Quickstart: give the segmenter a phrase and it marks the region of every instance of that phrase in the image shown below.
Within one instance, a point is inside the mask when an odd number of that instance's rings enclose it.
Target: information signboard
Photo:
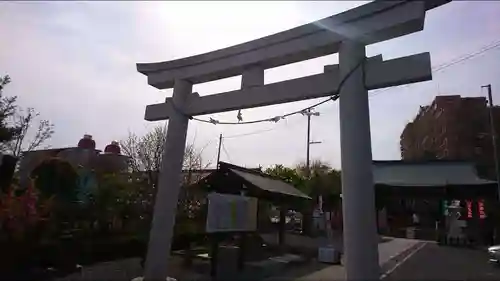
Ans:
[[[257,198],[235,195],[211,193],[207,195],[208,201],[208,209],[206,225],[206,230],[208,233],[219,232],[232,232],[255,231],[257,227]]]

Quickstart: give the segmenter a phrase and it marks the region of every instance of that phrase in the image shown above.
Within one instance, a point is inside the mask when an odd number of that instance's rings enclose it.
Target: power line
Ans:
[[[482,47],[478,50],[461,56],[439,65],[432,68],[433,73],[436,73],[455,65],[462,63],[478,56],[484,53],[489,51],[500,47],[500,40],[489,44]],[[280,125],[276,125],[275,127],[267,129],[254,131],[249,133],[240,134],[224,137],[224,139],[236,138],[241,137],[259,134],[272,131],[277,129],[281,127]],[[304,109],[283,115],[281,116],[287,117],[299,113],[301,113],[311,108],[329,101],[338,99],[338,94],[337,94],[317,104]],[[387,88],[374,91],[370,93],[370,97],[374,96],[382,92],[396,88],[395,86],[391,88]],[[223,143],[222,144],[222,148],[227,157],[231,161],[230,157]],[[398,87],[400,88],[413,86],[415,84],[407,84]],[[261,121],[269,121],[269,119],[261,119]],[[208,122],[205,120],[200,120],[203,122]],[[242,124],[240,123],[231,123],[234,124]],[[254,121],[253,123],[259,123]],[[224,124],[223,122],[218,124]],[[244,124],[249,124],[248,122]],[[197,119],[191,118],[195,120]]]
[[[259,134],[276,130],[278,127],[282,127],[278,125],[275,126],[275,127],[267,129],[254,131],[249,133],[240,134],[223,137],[226,139],[248,136]]]
[[[474,52],[469,53],[453,59],[449,61],[436,66],[432,70],[434,74],[455,65],[459,64],[468,60],[476,57],[486,52],[500,47],[500,40],[498,40],[486,45],[482,47],[478,50]],[[252,132],[238,135],[229,136],[224,138],[232,138],[241,137],[263,133],[271,131],[278,129],[279,126],[269,129]],[[370,97],[374,96],[382,92],[393,89],[413,86],[416,84],[406,84],[401,86],[375,90],[370,93]]]
[[[247,136],[256,135],[272,131],[274,131],[283,127],[282,125],[277,125],[272,128],[260,130],[252,131],[248,133],[247,133],[232,135],[224,137],[224,139],[227,139],[243,137]],[[290,125],[288,122],[288,119],[284,119],[285,123],[285,127],[289,128],[290,126],[294,126],[301,123],[299,123],[295,122]]]
[[[272,131],[274,131],[283,127],[283,124],[285,125],[284,127],[288,127],[291,125],[288,123],[288,119],[284,119],[284,122],[286,123],[281,123],[280,125],[275,125],[274,127],[266,129],[260,130],[250,131],[252,132],[247,133],[232,135],[224,137],[226,139],[236,138],[254,135],[260,134]],[[299,123],[292,123],[291,127],[297,124]]]
[[[466,54],[434,67],[432,70],[434,74],[435,73],[439,72],[451,66],[459,64],[482,54],[486,52],[500,47],[500,39],[499,41],[495,41],[482,47],[477,51]],[[278,128],[279,126],[270,129],[260,130],[244,134],[230,136],[224,138],[233,138],[246,136],[258,134],[267,132],[272,131]],[[387,88],[374,91],[370,93],[370,97],[378,94],[385,91],[390,90],[395,88],[393,87]],[[398,87],[400,88],[409,87],[415,84],[405,84]]]
[[[220,121],[210,117],[209,120],[202,119],[187,115],[183,112],[174,104],[172,99],[170,102],[175,111],[189,118],[189,119],[204,123],[227,125],[239,125],[252,124],[266,122],[277,122],[290,116],[298,114],[301,114],[306,111],[330,101],[336,101],[339,97],[340,90],[345,82],[356,69],[363,65],[365,60],[361,60],[341,81],[337,89],[337,93],[322,101],[297,111],[269,118],[240,122],[232,122]],[[431,70],[435,73],[457,64],[464,62],[486,52],[500,47],[500,41],[496,41],[479,49],[478,51],[464,55],[449,62],[436,66]],[[395,88],[397,87],[392,87],[373,91],[370,93],[370,97]],[[398,88],[413,86],[415,84],[404,84]]]
[[[199,122],[208,123],[216,125],[218,124],[225,125],[239,125],[252,124],[266,122],[273,122],[275,123],[290,116],[303,113],[310,109],[318,106],[330,101],[335,101],[339,98],[339,94],[342,87],[347,80],[360,66],[364,65],[365,59],[361,59],[355,67],[352,68],[340,82],[337,88],[337,93],[322,101],[302,109],[281,115],[270,118],[261,119],[249,121],[239,122],[232,122],[220,121],[211,117],[207,120],[194,117],[186,114],[176,106],[173,100],[169,100],[171,105],[174,110],[188,118]]]
[[[479,49],[478,51],[470,53],[451,61],[452,62],[445,63],[438,66],[433,69],[434,72],[438,72],[450,66],[457,64],[479,55],[490,50],[500,47],[500,40],[492,43]]]

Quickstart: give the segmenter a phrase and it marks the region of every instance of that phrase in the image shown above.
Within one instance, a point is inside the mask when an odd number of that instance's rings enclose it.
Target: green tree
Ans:
[[[34,178],[35,185],[40,192],[42,197],[48,198],[54,195],[59,199],[70,202],[77,202],[78,180],[78,175],[76,171],[69,162],[55,157],[44,159],[31,173],[31,178]]]
[[[54,157],[45,158],[32,172],[30,176],[39,192],[40,199],[45,200],[52,198],[52,207],[50,221],[47,225],[47,231],[50,237],[54,237],[72,229],[75,221],[78,216],[79,205],[77,201],[78,183],[78,175],[70,163],[64,160]]]
[[[292,185],[306,194],[314,198],[320,195],[327,196],[339,196],[341,192],[341,172],[331,168],[328,164],[324,163],[319,160],[311,161],[309,177],[307,177],[307,166],[303,163],[300,164],[295,168],[286,167],[280,164],[277,164],[265,170],[266,174],[276,177]]]
[[[310,181],[313,186],[314,187],[310,187],[314,194],[323,195],[339,195],[341,192],[341,172],[334,169],[330,169],[329,171],[321,173],[317,171],[313,172],[312,176]]]
[[[278,164],[266,169],[264,172],[269,175],[282,180],[292,185],[296,188],[308,195],[310,194],[309,186],[307,185],[306,178],[296,169],[286,167],[280,164]]]
[[[139,205],[137,201],[139,193],[139,186],[134,182],[130,180],[128,175],[116,174],[99,174],[97,179],[98,185],[90,193],[90,201],[84,208],[91,210],[86,216],[86,220],[92,223],[97,222],[98,230],[99,233],[109,232],[114,222],[120,222],[121,227],[117,230],[122,231],[126,223],[138,218],[140,215]]]
[[[308,194],[314,198],[320,195],[326,196],[329,195],[339,195],[341,192],[341,175],[340,171],[333,169],[329,164],[324,162],[320,160],[314,160],[310,162],[309,169],[306,164],[307,163],[302,162],[296,166],[297,173],[305,178],[305,189],[309,192]],[[309,174],[308,178],[305,177]]]
[[[317,171],[314,172],[310,181],[312,186],[311,189],[313,191],[312,196],[317,199],[321,195],[323,199],[323,205],[324,209],[334,209],[339,206],[341,190],[341,175],[340,171],[334,169],[330,169],[329,171],[321,173]]]
[[[300,163],[295,167],[298,172],[305,177],[307,177],[308,173],[308,169],[309,171],[309,175],[311,176],[315,174],[325,174],[329,172],[332,169],[330,165],[318,159],[310,161],[309,167],[308,168],[306,162],[302,162]]]
[[[286,167],[280,164],[277,164],[265,170],[265,173],[289,183],[306,194],[313,198],[313,204],[307,204],[301,207],[304,217],[305,232],[307,233],[310,228],[313,207],[317,204],[319,195],[323,196],[324,207],[329,208],[338,208],[339,206],[341,190],[341,171],[331,168],[331,166],[319,160],[314,160],[310,162],[309,173],[309,177],[306,163],[301,163],[294,168]]]

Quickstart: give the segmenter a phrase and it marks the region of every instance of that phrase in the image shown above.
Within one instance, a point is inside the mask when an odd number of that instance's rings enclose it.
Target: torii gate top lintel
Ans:
[[[234,76],[241,75],[247,68],[257,65],[261,68],[266,69],[326,55],[338,52],[340,43],[346,38],[362,42],[366,45],[376,43],[422,30],[426,11],[444,4],[452,0],[413,1],[405,0],[403,1],[375,1],[330,17],[265,37],[215,51],[176,60],[156,63],[138,63],[136,68],[139,72],[148,76],[148,83],[156,88],[163,89],[172,88],[176,79],[184,79],[194,83],[202,83]]]

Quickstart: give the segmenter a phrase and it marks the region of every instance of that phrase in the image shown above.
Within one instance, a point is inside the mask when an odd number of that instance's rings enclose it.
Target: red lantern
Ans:
[[[480,219],[485,219],[486,217],[485,209],[484,204],[484,200],[482,199],[478,201],[478,203],[479,215]]]
[[[472,210],[472,204],[471,200],[467,200],[466,202],[467,212],[467,218],[471,218],[473,217]]]

